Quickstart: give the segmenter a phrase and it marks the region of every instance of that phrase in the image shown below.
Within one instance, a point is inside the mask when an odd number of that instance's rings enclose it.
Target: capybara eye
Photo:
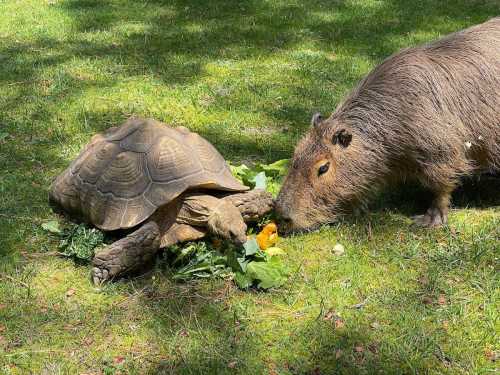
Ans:
[[[330,163],[328,162],[324,164],[319,167],[318,172],[318,176],[319,176],[325,173],[329,170]]]

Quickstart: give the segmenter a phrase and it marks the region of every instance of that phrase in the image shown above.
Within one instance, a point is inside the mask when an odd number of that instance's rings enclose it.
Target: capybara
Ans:
[[[394,181],[416,180],[433,193],[433,201],[427,212],[416,219],[418,224],[428,227],[439,226],[446,223],[451,194],[463,176],[484,172],[500,171],[500,18],[494,18],[484,23],[447,36],[440,40],[421,46],[400,51],[387,59],[364,78],[328,119],[318,114],[313,116],[311,128],[296,148],[290,168],[276,202],[276,210],[290,230],[312,229],[320,224],[331,222],[357,204],[364,204],[371,193]]]

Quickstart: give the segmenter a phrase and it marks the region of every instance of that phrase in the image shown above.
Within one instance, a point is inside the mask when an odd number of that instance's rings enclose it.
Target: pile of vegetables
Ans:
[[[287,281],[288,271],[283,261],[284,251],[276,246],[279,239],[277,226],[269,215],[264,218],[256,226],[249,229],[247,242],[240,248],[231,243],[209,238],[204,240],[171,246],[163,254],[163,259],[173,272],[173,280],[184,281],[199,278],[220,277],[233,279],[237,286],[243,289],[253,287],[261,289],[267,289],[283,285]],[[59,237],[59,254],[80,261],[89,262],[93,257],[96,250],[112,241],[106,241],[104,234],[97,229],[88,227],[84,225],[67,224],[63,229],[57,221],[50,221],[41,225],[43,229]],[[237,166],[230,166],[234,176],[244,184],[253,188],[265,189],[275,195],[278,191],[282,177],[286,174],[288,166],[288,160],[280,160],[271,164],[257,164],[251,168],[244,164]]]
[[[232,277],[239,288],[244,289],[252,287],[267,289],[283,285],[287,281],[288,271],[283,261],[284,251],[276,245],[279,238],[277,225],[266,216],[260,223],[261,230],[255,235],[251,227],[247,242],[239,248],[229,243],[221,244],[219,240],[194,242],[170,247],[169,252],[174,255],[173,266],[183,265],[175,271],[173,278],[179,280],[185,280],[215,276],[222,277]],[[244,184],[253,188],[265,189],[275,195],[279,190],[281,179],[286,174],[289,160],[280,160],[271,164],[257,164],[251,168],[244,164],[237,166],[230,166],[234,176]]]

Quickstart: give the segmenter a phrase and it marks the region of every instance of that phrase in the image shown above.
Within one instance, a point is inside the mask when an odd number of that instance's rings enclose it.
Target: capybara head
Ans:
[[[295,231],[313,229],[322,223],[331,223],[350,206],[356,203],[364,190],[368,187],[372,174],[369,170],[375,168],[370,159],[371,150],[357,130],[341,120],[334,118],[325,119],[319,114],[315,114],[312,119],[312,125],[309,131],[296,147],[288,174],[285,179],[276,203],[276,210],[287,230]]]

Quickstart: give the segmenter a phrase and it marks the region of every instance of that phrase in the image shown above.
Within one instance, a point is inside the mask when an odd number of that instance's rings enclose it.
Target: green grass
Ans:
[[[89,282],[89,266],[51,255],[58,245],[39,225],[56,217],[47,205],[47,190],[51,180],[67,166],[91,135],[136,114],[191,128],[211,140],[228,160],[269,162],[290,156],[297,139],[304,133],[314,110],[329,113],[356,82],[381,60],[401,48],[425,42],[500,14],[498,0],[363,0],[269,1],[121,0],[0,0],[0,374],[78,374],[82,373],[179,374],[489,374],[498,366],[487,357],[499,348],[499,267],[500,215],[497,181],[489,198],[473,189],[456,197],[448,229],[428,231],[413,229],[406,214],[418,213],[419,194],[394,193],[375,202],[372,213],[310,234],[281,239],[292,274],[285,287],[269,292],[242,292],[224,280],[206,280],[183,284],[174,283],[168,270],[158,266],[144,277],[113,283],[98,291]],[[337,257],[330,251],[338,241],[346,247],[345,256]]]

